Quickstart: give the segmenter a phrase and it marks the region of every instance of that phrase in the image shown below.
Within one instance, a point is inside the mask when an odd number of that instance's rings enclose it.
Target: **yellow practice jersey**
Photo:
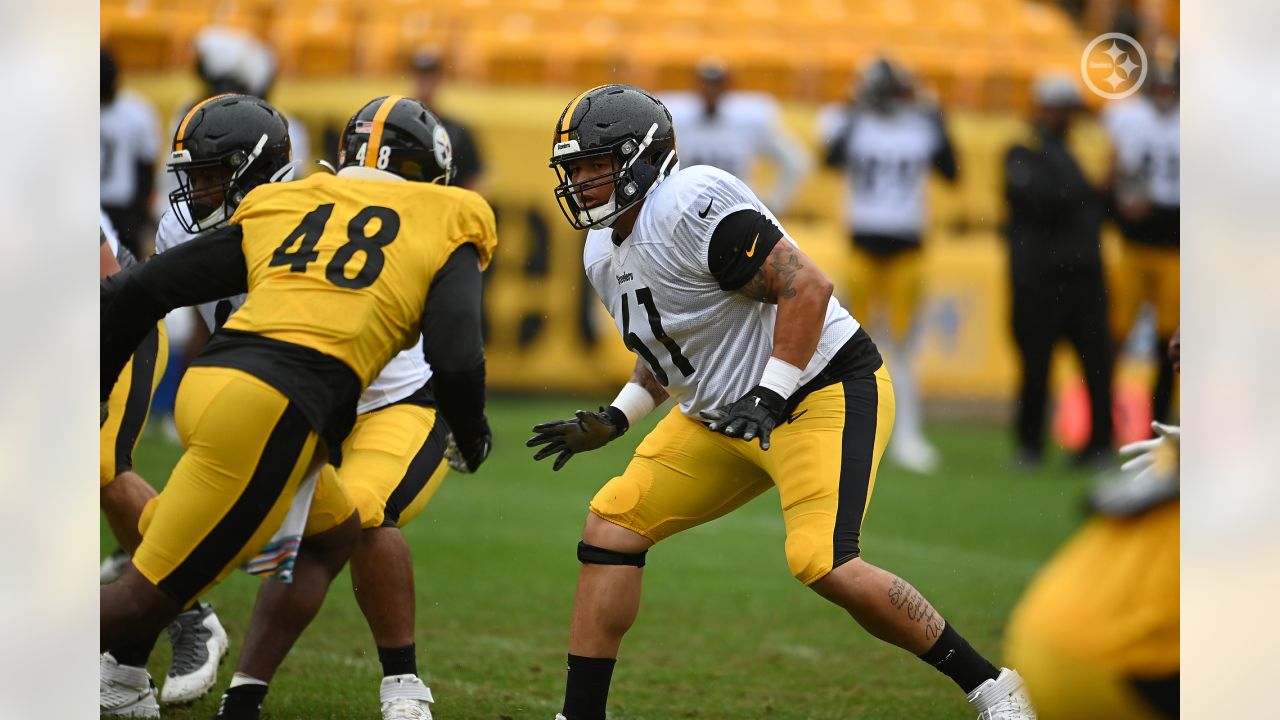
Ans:
[[[426,183],[349,178],[318,173],[300,181],[263,185],[253,190],[240,205],[230,222],[241,227],[249,290],[247,302],[227,321],[225,327],[304,346],[341,360],[355,372],[365,387],[397,352],[414,344],[428,291],[437,272],[457,248],[470,242],[476,247],[482,267],[487,267],[497,242],[494,213],[483,197],[469,190]]]

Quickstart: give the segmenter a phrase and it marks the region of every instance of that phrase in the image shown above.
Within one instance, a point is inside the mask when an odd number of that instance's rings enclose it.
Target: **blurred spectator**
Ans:
[[[1022,357],[1022,382],[1017,409],[1018,463],[1034,467],[1042,458],[1050,362],[1055,343],[1064,336],[1071,341],[1081,360],[1091,407],[1091,435],[1087,444],[1074,459],[1077,464],[1097,464],[1109,458],[1112,433],[1111,397],[1112,356],[1107,325],[1107,301],[1100,247],[1100,233],[1105,211],[1104,195],[1089,182],[1065,143],[1073,117],[1081,108],[1077,87],[1069,76],[1050,75],[1037,78],[1033,91],[1035,104],[1030,143],[1013,147],[1006,156],[1005,194],[1010,208],[1005,230],[1009,243],[1014,337]]]
[[[918,334],[917,317],[923,290],[922,236],[925,223],[925,183],[931,169],[950,182],[957,178],[957,164],[940,110],[933,104],[919,101],[911,74],[887,59],[877,59],[864,69],[856,90],[845,103],[824,107],[819,115],[819,133],[825,145],[825,164],[844,170],[847,181],[846,217],[853,249],[852,261],[844,284],[854,316],[871,325],[873,337],[884,354],[894,381],[897,410],[894,436],[888,449],[891,461],[924,474],[936,470],[938,454],[924,436],[921,403],[913,368]]]
[[[1142,95],[1129,101],[1107,106],[1101,119],[1111,138],[1114,151],[1112,174],[1112,208],[1126,240],[1120,267],[1114,272],[1112,329],[1117,348],[1129,333],[1145,302],[1155,310],[1158,371],[1152,401],[1153,417],[1160,422],[1172,421],[1173,370],[1167,355],[1157,350],[1167,345],[1172,334],[1180,323],[1180,146],[1178,65],[1153,62]]]
[[[152,243],[143,239],[152,192],[159,135],[155,110],[147,100],[136,94],[120,88],[117,66],[110,52],[104,48],[100,52],[100,202],[117,231],[118,238],[136,257],[144,258],[151,253]]]
[[[436,96],[444,78],[444,59],[440,51],[434,48],[425,48],[415,53],[410,62],[414,85],[414,96],[430,109],[445,127],[451,142],[454,173],[449,184],[480,192],[484,169],[479,149],[469,128],[455,119],[442,114],[439,109]]]
[[[664,93],[659,97],[671,113],[674,124],[680,130],[676,136],[681,166],[708,165],[722,169],[749,183],[755,182],[755,160],[762,155],[770,159],[776,167],[776,180],[770,189],[756,191],[770,210],[779,215],[786,213],[796,190],[809,171],[809,162],[801,146],[787,133],[780,120],[780,112],[775,99],[765,93],[728,90],[730,75],[726,66],[717,59],[705,59],[696,66],[698,92]]]
[[[1105,477],[1090,494],[1091,517],[1038,574],[1012,614],[1006,638],[1006,659],[1022,673],[1040,720],[1179,718],[1180,662],[1179,539],[1180,517],[1180,428],[1152,423],[1159,438],[1127,445],[1121,454],[1139,453],[1118,471]],[[1178,346],[1171,344],[1169,354],[1177,361]]]
[[[196,72],[200,82],[198,96],[181,103],[170,123],[167,138],[172,139],[183,118],[199,101],[224,93],[247,94],[267,100],[275,80],[277,71],[277,60],[271,48],[249,33],[240,30],[212,26],[202,29],[195,38],[196,52]],[[311,157],[309,133],[304,123],[282,109],[289,123],[289,131],[294,163],[299,167],[298,178],[305,175]],[[162,175],[158,185],[162,190],[153,207],[156,217],[169,209],[168,194],[177,188],[176,180],[161,167]]]

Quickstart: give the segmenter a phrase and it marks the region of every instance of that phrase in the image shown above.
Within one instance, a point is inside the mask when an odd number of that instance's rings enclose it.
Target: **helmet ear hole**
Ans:
[[[631,169],[631,174],[635,181],[639,186],[638,190],[647,190],[657,178],[658,173],[658,169],[652,165],[642,161],[635,164]]]

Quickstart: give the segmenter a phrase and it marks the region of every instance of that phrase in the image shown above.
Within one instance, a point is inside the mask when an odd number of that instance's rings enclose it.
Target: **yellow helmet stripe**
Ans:
[[[224,93],[207,98],[193,106],[183,119],[180,124],[175,137],[174,152],[180,152],[183,150],[183,140],[187,126],[198,110],[213,101],[232,94],[233,93]]]
[[[561,125],[559,131],[559,141],[565,141],[567,137],[574,112],[581,101],[589,94],[608,85],[601,85],[589,89],[576,96],[567,108],[562,118]]]
[[[387,97],[379,107],[373,119],[369,143],[365,155],[363,165],[372,168],[376,168],[376,157],[380,148],[385,122],[390,113],[397,103],[406,97],[401,95],[393,95]]]

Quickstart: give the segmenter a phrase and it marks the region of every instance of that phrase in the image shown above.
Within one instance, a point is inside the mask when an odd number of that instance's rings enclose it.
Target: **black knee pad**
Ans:
[[[587,564],[616,565],[631,565],[637,567],[644,567],[647,550],[637,553],[623,553],[591,545],[580,541],[577,548],[577,556],[580,563]]]

